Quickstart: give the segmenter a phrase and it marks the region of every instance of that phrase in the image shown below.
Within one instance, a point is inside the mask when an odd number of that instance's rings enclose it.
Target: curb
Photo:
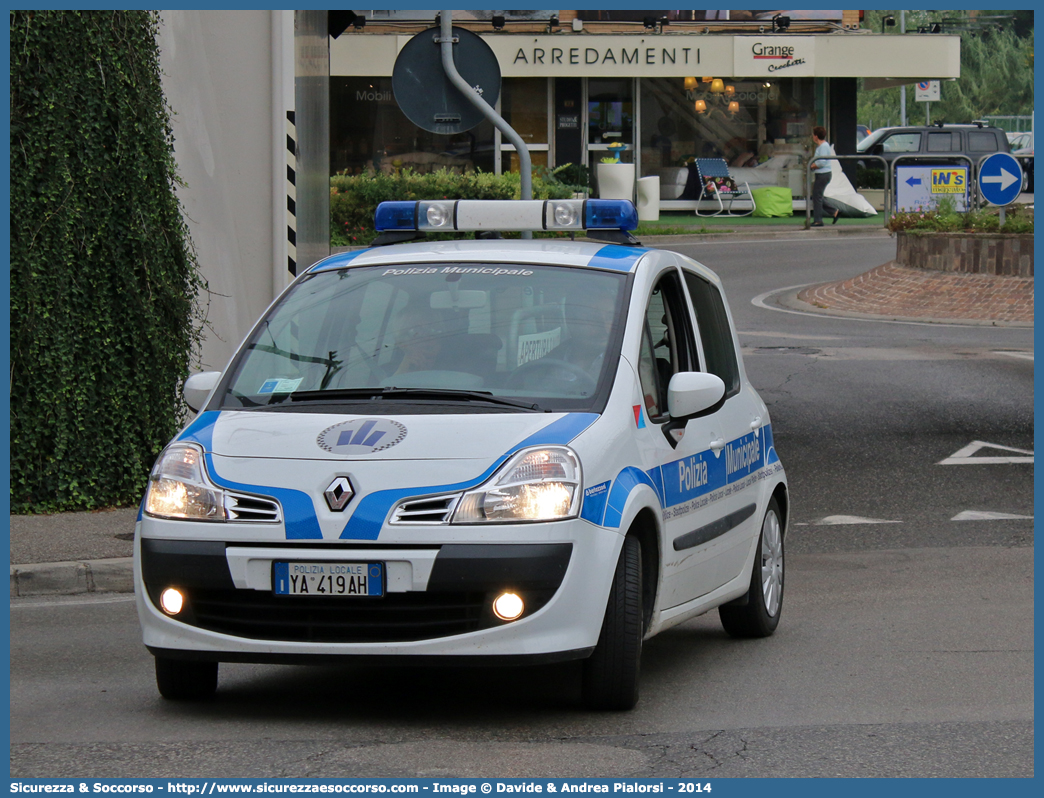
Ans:
[[[891,237],[891,233],[882,227],[874,226],[852,226],[811,230],[802,226],[793,226],[780,228],[749,231],[733,230],[729,232],[714,233],[646,236],[642,238],[642,246],[654,248],[661,245],[692,243],[708,243],[727,239],[731,241],[749,241],[772,240],[797,236],[810,240],[821,238],[837,238],[853,235],[883,237]]]
[[[781,309],[814,315],[855,320],[886,322],[1002,328],[1015,328],[1034,329],[1034,322],[984,320],[980,319],[963,319],[939,317],[919,317],[890,314],[874,314],[830,308],[824,308],[810,304],[798,298],[798,294],[804,289],[818,284],[814,283],[796,288],[781,289],[764,297],[764,302],[774,304]]]
[[[70,595],[88,593],[129,593],[134,591],[133,576],[133,557],[15,565],[10,567],[10,598],[55,595]]]
[[[670,235],[646,235],[641,238],[641,246],[654,248],[660,244],[697,243],[726,239],[751,241],[776,239],[801,234],[811,240],[815,238],[833,238],[854,235],[889,237],[893,235],[881,225],[861,225],[829,226],[812,230],[796,224],[791,226],[776,226],[763,228],[731,229],[727,231],[699,233],[698,232]],[[331,246],[330,256],[348,252],[366,250],[372,247],[367,246]],[[576,240],[592,243],[606,243],[578,236]]]

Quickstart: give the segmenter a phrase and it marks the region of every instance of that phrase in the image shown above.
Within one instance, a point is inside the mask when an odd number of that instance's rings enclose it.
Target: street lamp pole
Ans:
[[[901,125],[905,127],[907,123],[906,108],[906,86],[905,83],[901,86]],[[905,11],[900,11],[900,33],[905,34]]]

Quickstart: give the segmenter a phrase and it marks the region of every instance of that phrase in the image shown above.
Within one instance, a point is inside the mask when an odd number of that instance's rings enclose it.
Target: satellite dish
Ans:
[[[436,134],[451,135],[471,130],[486,118],[479,109],[452,84],[443,70],[439,27],[434,27],[420,33],[409,40],[397,56],[393,69],[392,84],[395,100],[408,119],[420,128]],[[476,89],[491,107],[495,107],[501,87],[501,71],[495,55],[487,43],[476,34],[462,28],[452,27],[452,36],[458,40],[453,45],[454,62],[459,73],[468,84]]]

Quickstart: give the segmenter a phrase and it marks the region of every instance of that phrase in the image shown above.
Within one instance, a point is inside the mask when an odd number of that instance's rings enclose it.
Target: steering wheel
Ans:
[[[543,358],[528,362],[518,367],[507,379],[506,386],[513,388],[525,388],[527,381],[533,374],[537,374],[543,371],[552,372],[556,369],[567,373],[571,380],[564,379],[564,375],[553,376],[548,375],[551,379],[560,382],[574,381],[579,392],[585,394],[593,394],[597,385],[595,380],[582,368],[563,360]]]

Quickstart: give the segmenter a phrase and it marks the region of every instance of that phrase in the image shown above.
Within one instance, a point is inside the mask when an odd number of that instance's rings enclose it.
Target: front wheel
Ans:
[[[774,632],[778,624],[782,607],[784,580],[784,550],[781,514],[777,501],[773,498],[770,502],[764,518],[753,566],[749,591],[738,603],[731,603],[719,606],[719,616],[725,630],[730,636],[740,638],[767,637]]]
[[[583,703],[590,710],[630,710],[638,703],[640,665],[643,631],[642,594],[642,563],[640,542],[634,537],[626,537],[616,569],[598,642],[593,654],[584,662],[583,677]]]
[[[169,700],[196,700],[208,698],[216,691],[218,679],[218,662],[202,662],[155,657],[155,668],[157,687],[162,697]]]

